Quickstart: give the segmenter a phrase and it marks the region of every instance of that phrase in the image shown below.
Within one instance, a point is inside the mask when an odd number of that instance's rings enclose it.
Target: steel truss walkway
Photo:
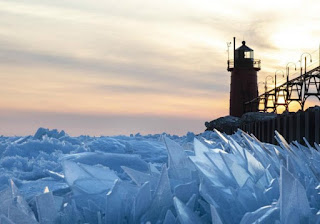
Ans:
[[[256,98],[250,101],[245,103],[245,112],[255,111],[270,112],[277,112],[277,107],[284,106],[287,111],[289,111],[289,104],[295,101],[299,103],[303,111],[305,104],[308,97],[312,96],[316,96],[320,101],[320,65],[299,76],[279,86],[260,95]]]

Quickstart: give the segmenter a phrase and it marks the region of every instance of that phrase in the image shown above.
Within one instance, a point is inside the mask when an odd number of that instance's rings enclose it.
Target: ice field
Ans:
[[[240,131],[231,136],[217,132],[206,132],[196,136],[192,132],[182,137],[166,135],[140,135],[105,137],[92,137],[88,136],[70,137],[63,131],[51,130],[40,128],[34,136],[16,137],[0,136],[0,224],[59,223],[65,224],[76,223],[96,223],[100,224],[115,223],[212,223],[216,224],[281,223],[289,224],[302,223],[320,223],[320,146],[306,142],[307,147],[295,142],[288,144],[280,134],[274,133],[279,145],[274,145],[260,142],[254,137]]]

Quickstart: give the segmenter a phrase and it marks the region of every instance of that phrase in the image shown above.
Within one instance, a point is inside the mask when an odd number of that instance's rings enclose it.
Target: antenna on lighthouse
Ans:
[[[232,42],[227,42],[227,48],[228,58],[228,62],[229,60],[229,50],[231,43]]]
[[[234,47],[233,52],[233,60],[235,60],[235,46],[236,42],[235,44],[236,40],[236,37],[233,37],[233,46],[234,44],[233,49]]]

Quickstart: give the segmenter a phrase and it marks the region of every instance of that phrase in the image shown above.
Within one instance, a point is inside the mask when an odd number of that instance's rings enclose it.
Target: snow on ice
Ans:
[[[295,142],[288,144],[278,132],[274,135],[280,146],[259,142],[255,137],[238,130],[234,135],[230,136],[217,132],[206,132],[197,136],[191,133],[182,137],[166,135],[140,135],[105,137],[92,137],[86,136],[70,137],[63,131],[51,130],[40,128],[34,136],[18,137],[0,137],[0,224],[9,223],[59,223],[63,224],[76,223],[95,223],[99,224],[116,223],[214,223],[218,224],[279,223],[289,224],[300,223],[320,223],[320,160],[319,145],[315,144],[313,148],[305,139],[307,147]]]

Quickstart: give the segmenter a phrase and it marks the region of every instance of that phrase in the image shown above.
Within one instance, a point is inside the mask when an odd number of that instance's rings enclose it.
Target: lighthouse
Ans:
[[[227,70],[231,73],[230,96],[230,105],[229,112],[231,116],[240,117],[245,113],[245,103],[257,97],[258,97],[257,72],[261,69],[261,64],[260,60],[254,59],[254,51],[246,45],[246,41],[242,41],[242,46],[236,49],[235,48],[235,36],[232,41],[234,41],[233,60],[228,60],[228,66]],[[255,108],[251,108],[251,111],[258,111],[258,104]]]

